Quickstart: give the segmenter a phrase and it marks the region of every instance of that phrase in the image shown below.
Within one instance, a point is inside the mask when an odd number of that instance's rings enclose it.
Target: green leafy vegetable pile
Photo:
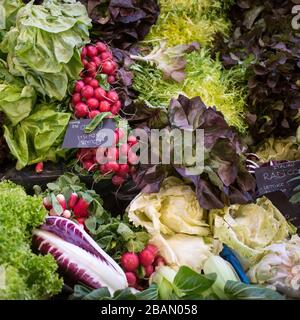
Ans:
[[[161,184],[165,177],[172,172],[176,172],[180,175],[192,181],[195,186],[198,200],[202,208],[207,209],[218,208],[222,208],[227,204],[242,203],[246,203],[253,200],[255,188],[255,180],[247,171],[245,165],[245,159],[243,155],[243,146],[239,140],[239,136],[226,122],[223,115],[214,108],[206,106],[199,97],[190,99],[180,94],[178,100],[172,99],[169,110],[168,119],[169,123],[165,130],[165,138],[167,138],[169,130],[175,128],[183,130],[189,130],[204,129],[204,147],[205,153],[204,166],[204,170],[200,175],[186,174],[186,170],[194,163],[179,166],[173,162],[170,166],[164,165],[141,165],[134,177],[135,183],[145,192],[158,192]],[[176,149],[176,142],[172,146],[172,150]]]
[[[152,28],[146,39],[151,41],[164,39],[167,40],[169,46],[180,44],[187,44],[195,41],[205,45],[210,45],[214,39],[214,35],[218,32],[225,34],[228,32],[230,25],[226,16],[227,9],[233,2],[233,0],[227,0],[223,1],[217,0],[159,0],[160,10],[161,11],[157,22]]]
[[[100,39],[110,43],[111,46],[123,49],[127,49],[132,45],[143,39],[148,33],[151,27],[156,21],[159,14],[159,7],[156,0],[138,1],[140,0],[111,0],[107,1],[97,0],[81,0],[79,1],[86,5],[89,16],[92,18],[93,28],[91,31],[91,39],[98,40]]]
[[[5,299],[45,299],[60,292],[62,285],[62,281],[56,272],[57,268],[56,262],[51,255],[43,256],[34,254],[31,249],[31,234],[32,230],[42,224],[46,215],[46,211],[43,207],[41,198],[35,197],[27,196],[23,188],[7,181],[4,181],[0,183],[0,266],[1,278],[5,280],[4,286],[0,287],[0,300]]]
[[[223,113],[227,122],[231,125],[236,127],[240,132],[245,132],[246,127],[244,121],[244,110],[246,95],[245,90],[237,85],[244,77],[243,69],[239,68],[228,71],[224,71],[220,62],[212,60],[208,49],[203,49],[185,55],[186,62],[185,72],[186,76],[184,80],[180,82],[167,80],[163,78],[163,73],[155,67],[144,63],[135,64],[130,68],[134,71],[133,87],[138,94],[137,102],[145,104],[149,107],[159,107],[163,109],[167,109],[172,98],[177,98],[179,94],[183,94],[190,98],[200,96],[204,102],[208,105],[216,106],[217,110]]]
[[[248,120],[255,143],[260,142],[262,138],[268,137],[272,134],[279,136],[287,136],[294,133],[299,123],[299,112],[300,102],[299,79],[300,75],[299,66],[300,39],[299,34],[292,26],[292,21],[295,15],[291,11],[296,2],[289,0],[282,1],[276,0],[258,1],[247,0],[238,2],[232,7],[230,15],[233,26],[232,36],[227,40],[223,41],[216,47],[216,51],[221,51],[222,60],[226,68],[239,65],[247,68],[247,76],[249,93],[248,98],[249,115]]]
[[[76,285],[71,299],[76,300],[156,300],[160,299],[167,300],[191,300],[218,299],[218,297],[211,292],[211,286],[215,283],[217,276],[215,273],[208,275],[199,274],[187,267],[184,266],[179,269],[177,273],[173,270],[167,267],[163,267],[159,268],[158,275],[154,283],[149,286],[149,288],[141,292],[129,289],[129,288],[115,292],[114,296],[111,296],[107,288],[102,288],[94,290],[90,288],[80,285]],[[237,300],[282,300],[285,298],[275,291],[261,286],[249,285],[240,282],[232,281],[227,281],[224,288],[224,293],[228,299]]]
[[[45,0],[42,5],[36,5],[29,3],[18,11],[16,18],[16,25],[6,33],[0,46],[0,50],[7,54],[7,59],[10,72],[15,75],[24,77],[25,83],[32,86],[42,95],[51,97],[61,100],[65,97],[67,91],[68,81],[77,78],[82,68],[79,49],[81,47],[88,42],[89,38],[88,29],[90,25],[90,20],[87,15],[85,7],[75,1],[64,1],[61,3],[55,0]]]

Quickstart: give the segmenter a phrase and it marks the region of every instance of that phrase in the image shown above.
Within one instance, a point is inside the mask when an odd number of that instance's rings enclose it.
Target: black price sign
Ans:
[[[88,134],[84,132],[85,127],[92,121],[89,119],[82,119],[80,120],[70,121],[65,135],[64,140],[62,147],[66,149],[79,148],[90,148],[105,147],[109,147],[113,145],[114,138],[115,122],[111,119],[104,119],[100,125],[91,133]]]
[[[258,168],[255,172],[259,196],[266,195],[273,203],[285,216],[292,223],[300,230],[300,202],[294,203],[291,202],[291,198],[300,191],[300,186],[299,190],[294,189],[300,185],[300,161],[290,161],[271,166]],[[300,193],[299,195],[299,202],[300,200]]]

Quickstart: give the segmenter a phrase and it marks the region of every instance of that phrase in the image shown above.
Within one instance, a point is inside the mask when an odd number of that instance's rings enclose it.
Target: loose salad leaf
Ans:
[[[25,83],[33,87],[42,95],[51,97],[61,100],[65,97],[67,91],[68,81],[77,78],[82,68],[79,49],[88,42],[88,30],[90,23],[85,7],[74,0],[63,1],[51,0],[46,0],[40,5],[36,5],[31,2],[20,8],[16,17],[16,25],[6,33],[0,46],[0,50],[7,54],[7,60],[10,72],[14,75],[24,77]]]
[[[7,160],[9,152],[8,149],[5,139],[3,135],[4,133],[2,127],[3,129],[3,123],[4,125],[5,118],[4,114],[0,112],[0,165]]]
[[[243,282],[228,281],[225,286],[224,292],[230,299],[235,300],[284,300],[284,297],[274,290],[266,288],[261,286],[249,285],[242,283]]]
[[[20,122],[17,126],[13,127],[10,125],[4,125],[4,135],[9,148],[12,154],[17,160],[16,168],[19,170],[25,167],[25,166],[47,160],[54,161],[58,160],[58,158],[66,155],[66,151],[62,150],[61,146],[65,131],[69,121],[71,114],[56,111],[57,106],[54,104],[41,104],[36,106],[33,112],[25,119]]]
[[[156,21],[159,14],[159,7],[156,0],[139,1],[137,0],[110,0],[106,1],[98,0],[80,0],[86,7],[89,15],[92,19],[93,24],[93,28],[91,31],[91,38],[97,40],[102,39],[115,47],[123,49],[127,49],[132,45],[143,39],[148,33],[151,27]]]
[[[44,221],[46,214],[41,198],[28,196],[22,187],[18,186],[11,182],[3,181],[0,184],[0,265],[4,271],[6,280],[5,287],[0,287],[0,299],[20,299],[24,300],[33,299],[45,299],[60,292],[62,285],[62,281],[56,272],[57,266],[54,259],[49,255],[43,257],[32,252],[31,247],[31,233],[34,228],[39,226]]]
[[[161,70],[165,79],[171,79],[180,82],[184,80],[185,76],[185,71],[186,61],[184,58],[184,53],[189,53],[195,50],[199,50],[199,44],[195,42],[189,45],[179,45],[172,47],[166,48],[166,41],[159,43],[159,46],[155,47],[150,53],[145,56],[130,55],[131,59],[148,63],[156,65],[157,69]]]
[[[291,234],[295,233],[296,229],[286,221],[284,217],[276,207],[266,198],[264,197],[259,199],[254,203],[243,205],[235,205],[219,210],[211,210],[209,214],[214,236],[233,250],[238,254],[241,261],[246,269],[258,262],[268,250],[268,246],[278,241],[283,241]]]
[[[0,41],[1,39],[1,30],[9,30],[11,26],[15,24],[16,15],[20,7],[24,5],[22,1],[20,0],[2,0],[0,4]]]

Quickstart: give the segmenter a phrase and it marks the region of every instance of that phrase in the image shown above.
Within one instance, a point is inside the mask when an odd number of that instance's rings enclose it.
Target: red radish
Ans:
[[[129,288],[130,287],[134,287],[136,285],[137,279],[136,275],[132,272],[127,272],[125,273]]]
[[[129,145],[125,143],[126,144],[122,144],[120,147],[120,152],[122,155],[126,155],[126,157],[130,149],[130,146]]]
[[[91,171],[94,167],[94,162],[89,160],[86,160],[84,163],[84,168],[89,171]]]
[[[83,228],[85,227],[85,218],[77,218],[76,220],[80,227]]]
[[[77,193],[73,192],[70,197],[68,203],[68,207],[69,209],[73,209],[75,206],[78,200],[78,196]]]
[[[117,172],[119,169],[119,165],[118,163],[114,161],[111,161],[106,164],[107,170],[111,171],[112,172]]]
[[[100,111],[96,110],[91,110],[93,111],[89,112],[89,118],[91,119],[95,118],[99,113],[100,115]]]
[[[98,51],[96,47],[92,45],[88,45],[86,48],[87,53],[86,53],[88,57],[93,58],[95,56],[97,56],[98,52]]]
[[[100,56],[103,61],[110,60],[113,58],[112,53],[108,51],[104,52],[103,51],[100,55]]]
[[[102,63],[102,73],[109,74],[107,75],[112,75],[114,71],[114,66],[112,62],[113,61],[106,61]]]
[[[99,87],[100,88],[95,89],[94,93],[94,97],[100,101],[104,101],[106,97],[106,92],[103,88]]]
[[[136,271],[139,265],[139,259],[137,254],[132,252],[127,252],[123,254],[121,258],[121,264],[125,271]]]
[[[130,151],[129,150],[128,157],[128,162],[133,165],[134,165],[138,164],[139,160],[139,157],[134,153]]]
[[[107,99],[112,100],[110,101],[117,102],[119,100],[119,96],[118,95],[115,91],[111,90],[107,93]]]
[[[119,152],[118,148],[114,147],[110,147],[109,149],[108,147],[107,158],[110,161],[114,161],[118,160],[119,156]]]
[[[158,249],[155,245],[149,244],[145,247],[146,250],[150,250],[154,255],[155,256],[157,256],[158,252]]]
[[[112,183],[117,186],[118,186],[122,185],[125,181],[125,178],[122,176],[118,175],[114,175],[112,178]]]
[[[36,164],[35,171],[37,173],[42,173],[43,172],[43,168],[44,166],[43,162],[40,162]]]
[[[72,102],[73,106],[76,106],[77,103],[81,102],[81,94],[79,93],[74,93],[72,97]]]
[[[124,138],[125,134],[123,130],[119,128],[118,127],[115,131],[115,133],[118,137],[118,140],[122,140]]]
[[[139,253],[139,258],[141,265],[143,265],[145,267],[149,266],[150,264],[151,266],[154,261],[155,257],[153,253],[150,250],[144,249]]]
[[[110,84],[114,84],[116,82],[116,78],[112,75],[109,75],[107,78],[107,82]]]
[[[105,101],[101,101],[99,106],[99,110],[102,112],[106,112],[110,111],[111,107],[109,103],[110,102]]]
[[[88,67],[86,66],[90,63],[89,62],[88,60],[84,58],[84,59],[81,60],[84,67]]]
[[[96,45],[96,49],[97,47],[98,53],[102,54],[101,53],[106,51],[107,49],[106,45],[105,44],[101,42],[97,42]]]
[[[114,104],[114,106],[119,107],[117,108],[121,108],[121,103],[118,99]]]
[[[117,115],[119,113],[120,109],[121,108],[119,108],[114,105],[112,105],[111,110],[110,110],[113,115]]]
[[[100,167],[100,171],[104,174],[108,173],[109,171],[106,165],[107,164],[102,164]]]
[[[91,62],[85,66],[86,69],[88,73],[91,77],[95,77],[97,70],[97,65],[93,62]]]
[[[57,200],[59,204],[60,204],[64,211],[65,209],[66,211],[66,202],[65,198],[63,194],[58,194],[56,197]]]
[[[89,111],[87,105],[85,103],[81,102],[79,103],[75,106],[75,116],[79,118],[82,118],[87,116]]]
[[[101,60],[98,56],[94,56],[91,60],[91,62],[95,63],[98,68],[101,64]]]
[[[64,210],[63,214],[62,215],[63,217],[69,219],[71,216],[71,211],[67,210]]]
[[[137,142],[138,144],[138,141],[136,137],[131,135],[132,136],[129,136],[127,141],[130,146],[132,146],[136,144]]]
[[[157,266],[164,266],[166,263],[163,257],[159,256],[155,259],[154,264],[155,268]]]
[[[80,93],[82,89],[85,85],[84,81],[80,80],[76,82],[75,86],[74,90],[75,88],[75,92]]]
[[[85,84],[86,85],[90,83],[91,80],[92,82],[93,78],[93,77],[84,76],[83,79],[83,80]]]
[[[52,208],[52,204],[49,198],[48,197],[44,197],[43,199],[43,203],[44,207],[48,210],[51,210]]]
[[[120,163],[119,168],[118,174],[119,174],[123,175],[128,173],[129,171],[129,165],[127,164],[121,164]]]
[[[93,97],[94,91],[93,87],[92,87],[89,85],[85,85],[81,91],[81,95],[85,98],[88,99]]]
[[[79,159],[81,160],[85,159],[83,160],[91,159],[93,155],[90,149],[81,149],[79,155]]]
[[[84,218],[88,216],[88,210],[89,204],[84,198],[80,198],[74,208],[73,211],[76,218]]]
[[[97,99],[93,98],[89,98],[86,102],[86,103],[90,110],[94,110],[98,109],[99,105],[99,101]]]
[[[150,277],[154,271],[154,267],[153,265],[149,265],[145,267],[144,268],[145,272],[145,276],[148,277]]]
[[[82,54],[80,55],[85,57],[87,54],[87,48],[85,47],[84,46],[81,53]]]
[[[96,79],[92,79],[88,84],[89,85],[95,89],[99,87],[99,84],[97,80]]]

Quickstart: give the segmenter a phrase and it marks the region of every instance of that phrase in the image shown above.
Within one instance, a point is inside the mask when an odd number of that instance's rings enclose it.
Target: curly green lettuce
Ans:
[[[52,255],[44,256],[34,254],[31,249],[31,231],[43,223],[46,213],[40,198],[26,195],[23,188],[8,181],[1,181],[0,185],[0,280],[0,300],[7,299],[45,299],[60,292],[62,285],[62,281],[56,272],[58,267]]]

